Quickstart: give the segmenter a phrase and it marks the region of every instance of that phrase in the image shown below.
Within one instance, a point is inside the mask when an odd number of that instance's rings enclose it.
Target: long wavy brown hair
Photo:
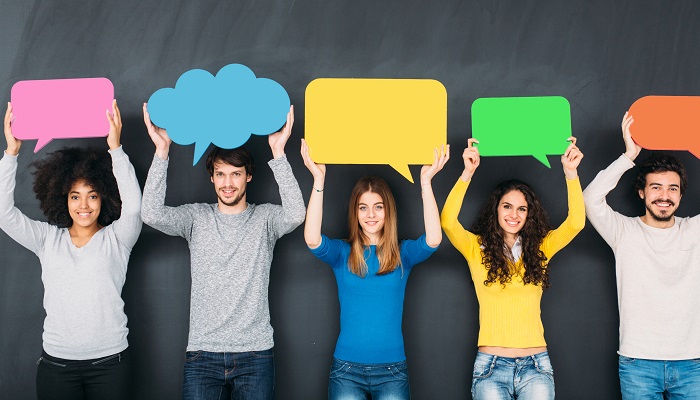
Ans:
[[[365,276],[367,272],[366,254],[367,247],[370,243],[370,238],[362,231],[358,215],[360,197],[367,192],[377,193],[382,199],[384,204],[384,225],[380,235],[380,239],[376,246],[376,252],[379,259],[379,269],[376,275],[384,275],[392,272],[401,265],[400,253],[398,239],[396,209],[395,201],[392,193],[386,182],[380,178],[372,176],[366,176],[357,181],[351,193],[348,215],[349,236],[347,240],[351,247],[348,263],[349,268],[351,272],[361,277]]]
[[[547,215],[532,188],[524,182],[517,180],[508,180],[498,184],[481,210],[472,230],[478,237],[479,243],[482,247],[482,262],[488,271],[488,277],[483,283],[487,286],[497,282],[503,286],[510,282],[515,271],[513,263],[507,255],[503,231],[498,222],[498,207],[504,195],[514,190],[520,191],[525,197],[528,208],[527,217],[523,226],[519,233],[522,247],[522,261],[525,269],[522,279],[525,284],[540,285],[544,288],[550,287],[547,264],[547,258],[539,248],[550,229]]]

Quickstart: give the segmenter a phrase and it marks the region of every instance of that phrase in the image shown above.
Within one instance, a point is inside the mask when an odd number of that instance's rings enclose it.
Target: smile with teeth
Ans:
[[[509,226],[513,227],[517,226],[520,222],[521,221],[517,221],[505,220],[506,224]]]
[[[673,206],[674,204],[673,202],[669,201],[662,200],[658,200],[656,201],[655,201],[651,204],[654,204],[661,208],[669,208]]]

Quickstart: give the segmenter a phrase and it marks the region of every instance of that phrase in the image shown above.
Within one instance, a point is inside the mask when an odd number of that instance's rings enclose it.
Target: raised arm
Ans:
[[[112,223],[115,234],[121,243],[124,243],[127,247],[132,248],[138,239],[142,227],[141,216],[141,190],[134,169],[122,147],[120,142],[122,127],[121,115],[116,100],[113,100],[111,113],[107,109],[106,116],[111,127],[107,137],[107,141],[112,159],[113,173],[117,182],[119,192],[122,203],[120,218]]]
[[[434,161],[432,165],[424,165],[421,169],[420,180],[423,205],[424,222],[426,234],[426,242],[430,247],[435,248],[441,243],[442,237],[442,230],[440,224],[440,216],[432,187],[432,179],[444,166],[449,159],[450,146],[446,145],[441,148],[439,153],[437,147],[434,151]]]
[[[323,194],[326,170],[325,164],[317,164],[312,161],[310,154],[310,150],[304,139],[301,140],[301,154],[305,165],[311,173],[314,179],[311,193],[306,213],[306,220],[304,228],[304,237],[308,247],[312,249],[318,248],[322,243],[321,231],[323,208]]]
[[[621,125],[626,149],[625,153],[604,170],[598,173],[584,191],[583,195],[588,219],[601,236],[610,246],[614,247],[621,232],[626,217],[616,212],[607,204],[606,197],[610,191],[616,187],[623,174],[634,166],[634,160],[642,149],[632,139],[630,130],[633,122],[633,117],[626,112]]]
[[[4,155],[0,161],[0,228],[21,245],[35,253],[39,250],[48,230],[51,226],[47,223],[32,220],[25,216],[14,204],[15,179],[18,164],[17,157],[22,142],[13,136],[11,126],[14,119],[12,112],[12,107],[9,102],[4,122],[4,131],[7,145]]]
[[[454,247],[464,254],[466,250],[468,242],[473,239],[474,235],[467,231],[458,221],[458,216],[462,206],[463,200],[470,182],[474,174],[480,163],[480,156],[478,150],[473,144],[479,142],[473,138],[468,140],[468,144],[463,153],[464,169],[460,177],[446,199],[441,216],[441,225],[450,241]]]
[[[166,190],[168,159],[169,148],[172,141],[165,130],[152,124],[147,110],[147,106],[145,102],[143,106],[144,121],[151,139],[156,147],[156,151],[144,186],[141,210],[141,215],[143,222],[156,229],[169,235],[175,235],[188,238],[191,232],[193,217],[188,206],[174,207],[168,207],[164,205]]]
[[[563,223],[557,228],[549,233],[543,244],[543,250],[547,256],[550,257],[567,245],[585,226],[585,210],[580,182],[578,177],[577,170],[584,155],[577,146],[575,136],[568,139],[571,143],[561,157],[561,161],[566,179],[568,204],[568,212],[567,217]]]

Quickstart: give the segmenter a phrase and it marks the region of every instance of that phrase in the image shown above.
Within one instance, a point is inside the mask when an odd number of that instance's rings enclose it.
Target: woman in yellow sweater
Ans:
[[[480,329],[478,340],[478,351],[474,366],[472,389],[472,399],[499,399],[539,400],[554,399],[554,383],[552,367],[548,356],[540,314],[540,303],[543,289],[549,286],[548,263],[552,256],[569,243],[585,225],[585,213],[582,192],[576,169],[584,156],[576,145],[576,139],[572,137],[571,142],[561,160],[566,178],[569,211],[566,220],[556,229],[550,230],[546,214],[531,187],[517,180],[505,181],[498,185],[482,209],[471,232],[463,228],[457,219],[469,184],[481,160],[474,139],[469,139],[468,146],[463,152],[464,171],[447,198],[441,217],[442,227],[453,246],[459,250],[468,262],[480,307],[479,315]]]

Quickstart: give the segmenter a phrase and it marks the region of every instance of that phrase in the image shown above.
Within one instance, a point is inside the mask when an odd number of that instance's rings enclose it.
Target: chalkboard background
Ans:
[[[430,78],[440,80],[448,90],[448,139],[453,147],[453,158],[433,182],[440,207],[462,169],[461,152],[470,134],[470,105],[478,97],[562,95],[571,102],[573,128],[585,157],[579,172],[584,186],[624,150],[619,127],[623,113],[636,99],[649,94],[700,95],[698,39],[700,35],[700,3],[693,1],[460,1],[314,1],[310,0],[202,1],[171,0],[73,1],[1,0],[0,5],[0,91],[8,101],[11,87],[17,80],[108,76],[113,82],[124,120],[123,145],[135,166],[140,182],[144,183],[154,150],[143,125],[140,106],[157,88],[172,87],[182,72],[199,67],[214,73],[229,62],[247,64],[258,76],[272,78],[285,86],[297,110],[294,132],[286,151],[306,198],[313,182],[299,155],[299,141],[304,131],[304,89],[311,80],[321,77]],[[560,399],[619,399],[617,370],[618,318],[613,254],[590,225],[551,262],[551,288],[544,292],[542,315]],[[413,399],[468,399],[478,328],[478,307],[466,262],[446,239],[436,254],[413,270],[407,288],[404,315],[404,331]],[[123,296],[129,321],[129,342],[135,358],[137,399],[179,399],[188,325],[190,279],[187,243],[145,227],[132,255]],[[339,327],[337,292],[331,269],[314,258],[306,248],[301,228],[277,242],[269,291],[277,368],[276,399],[323,399],[326,395],[328,372]],[[41,271],[37,257],[0,232],[0,397],[10,399],[34,399],[35,363],[40,355],[43,318]],[[559,224],[566,216],[565,184],[559,161],[551,156],[551,171],[531,157],[484,158],[470,189],[461,214],[462,224],[470,226],[489,191],[501,179],[516,177],[531,183],[539,192],[553,224]],[[332,237],[345,237],[348,194],[356,179],[371,172],[387,179],[398,201],[400,237],[416,237],[422,233],[420,190],[387,166],[329,166],[323,232]],[[192,168],[193,146],[172,146],[167,205],[216,200],[202,162]],[[31,218],[43,219],[33,195],[28,163],[66,145],[106,146],[102,138],[76,141],[54,141],[35,156],[32,141],[22,147],[16,194],[16,205]],[[265,137],[253,137],[248,145],[260,165],[248,192],[248,201],[279,203],[278,189],[265,162],[272,156]],[[608,199],[615,209],[630,216],[644,212],[631,190],[632,173],[628,173]],[[678,213],[684,216],[700,213],[700,185],[691,184]],[[700,175],[700,162],[687,152],[678,152],[695,183]],[[378,150],[368,140],[367,151]],[[410,167],[416,177],[420,167]]]

